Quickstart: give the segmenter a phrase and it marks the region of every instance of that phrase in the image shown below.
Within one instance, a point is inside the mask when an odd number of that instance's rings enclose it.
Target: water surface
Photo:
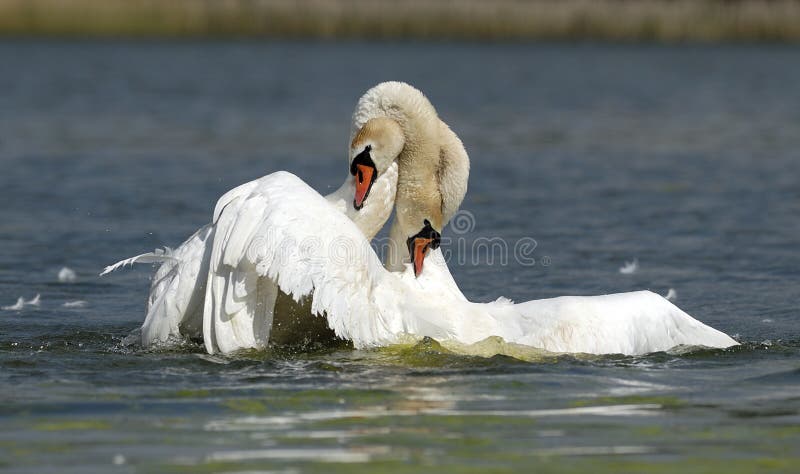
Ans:
[[[0,306],[41,294],[41,305],[0,311],[0,468],[7,472],[488,472],[551,471],[580,472],[797,472],[800,467],[800,185],[800,49],[775,46],[674,46],[243,43],[68,43],[0,42],[0,198]],[[422,88],[466,145],[472,159],[467,226],[444,234],[469,246],[477,238],[537,241],[532,264],[456,253],[450,267],[468,297],[485,302],[503,295],[515,300],[648,289],[664,294],[673,287],[680,308],[745,343],[731,350],[660,353],[641,357],[549,357],[527,360],[457,356],[430,342],[372,351],[338,349],[208,356],[194,344],[170,351],[146,351],[123,341],[142,321],[150,270],[142,268],[98,280],[96,275],[107,263],[163,245],[174,246],[209,219],[215,200],[227,189],[275,170],[290,170],[323,192],[337,188],[344,176],[350,112],[359,95],[376,82],[402,79]],[[65,265],[77,271],[75,283],[59,283],[57,273]],[[626,276],[617,269],[636,257],[640,271]]]

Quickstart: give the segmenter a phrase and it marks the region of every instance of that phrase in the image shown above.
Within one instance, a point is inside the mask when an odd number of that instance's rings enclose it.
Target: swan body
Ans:
[[[324,318],[338,337],[351,340],[358,349],[402,342],[409,335],[472,345],[490,336],[552,352],[617,353],[632,355],[666,350],[678,346],[729,347],[738,343],[727,335],[697,321],[664,298],[648,291],[595,296],[567,296],[515,304],[502,298],[490,303],[470,303],[455,284],[440,250],[431,251],[422,273],[418,277],[407,263],[401,272],[386,271],[359,226],[336,206],[289,172],[277,172],[237,188],[239,192],[221,198],[213,222],[198,231],[177,249],[132,258],[107,268],[107,272],[128,263],[162,261],[152,283],[147,316],[142,328],[143,344],[150,345],[181,336],[202,337],[209,353],[265,347],[269,340],[278,289],[298,301],[310,299],[311,314]]]
[[[679,345],[725,347],[737,344],[730,337],[699,322],[659,295],[648,291],[586,297],[562,297],[515,304],[503,299],[490,303],[470,303],[458,289],[439,250],[432,251],[421,274],[417,278],[408,264],[402,273],[386,270],[357,226],[342,213],[326,212],[331,205],[298,177],[280,171],[259,180],[258,199],[272,204],[255,207],[265,210],[254,227],[243,213],[248,205],[227,206],[219,216],[206,289],[204,319],[207,349],[210,340],[225,341],[232,336],[215,333],[215,322],[225,320],[241,308],[239,293],[258,292],[260,281],[269,280],[295,299],[311,298],[311,313],[325,318],[338,337],[351,340],[358,349],[397,343],[408,335],[472,344],[491,336],[553,352],[567,352],[640,354],[666,350]],[[261,337],[268,337],[269,324],[260,328]],[[227,347],[218,344],[210,349],[226,352]],[[227,235],[236,240],[219,241],[219,235]],[[250,327],[241,328],[244,334],[254,333]],[[288,193],[297,199],[279,200]]]
[[[234,351],[244,349],[262,349],[267,346],[279,289],[272,280],[258,278],[254,268],[247,265],[247,255],[265,247],[259,247],[260,239],[280,234],[283,226],[305,223],[308,227],[304,242],[281,241],[282,249],[314,242],[314,236],[337,235],[330,232],[346,221],[366,245],[390,215],[397,182],[397,164],[391,164],[372,187],[371,197],[358,214],[348,213],[347,196],[352,197],[352,185],[346,182],[336,192],[324,197],[290,173],[278,172],[244,184],[223,195],[216,204],[212,222],[204,226],[174,250],[167,248],[129,258],[107,267],[101,276],[133,263],[160,263],[151,284],[145,320],[142,326],[142,344],[147,347],[186,337],[202,338],[209,353]],[[279,203],[291,203],[291,210],[297,215],[282,215],[282,219],[270,219],[270,227],[264,227],[264,216],[286,211]],[[332,226],[326,225],[326,218],[335,220]]]
[[[317,209],[320,215],[334,213],[351,221],[368,242],[381,229],[392,212],[398,179],[398,164],[395,160],[405,146],[405,135],[399,124],[389,117],[366,110],[371,105],[363,101],[356,105],[353,121],[358,123],[351,135],[349,158],[352,167],[358,155],[368,153],[375,178],[361,195],[370,197],[357,205],[353,196],[358,194],[356,180],[348,176],[336,191],[323,198],[315,193],[298,196],[289,193],[273,200],[262,199],[271,184],[281,188],[279,180],[262,178],[243,184],[225,193],[216,204],[211,222],[200,229],[175,250],[167,248],[127,259],[107,267],[101,275],[133,263],[161,263],[151,285],[145,321],[142,327],[142,342],[145,347],[183,337],[202,338],[209,353],[265,348],[269,341],[270,329],[274,324],[287,329],[280,332],[281,342],[293,343],[307,339],[308,325],[297,324],[298,319],[313,321],[303,308],[287,307],[275,282],[256,278],[249,268],[211,266],[210,262],[249,250],[240,246],[259,225],[259,219],[278,200],[290,200],[302,205],[310,195],[324,199],[326,206]],[[227,297],[226,306],[219,306],[211,299],[222,294]],[[318,225],[317,230],[322,234],[330,230]],[[313,223],[318,216],[311,216],[307,222]],[[231,231],[231,221],[236,223],[235,232]]]
[[[723,348],[739,344],[729,336],[698,321],[658,294],[648,291],[631,292],[594,296],[564,296],[515,304],[504,298],[488,303],[473,303],[457,297],[450,301],[438,300],[436,304],[447,308],[439,308],[440,314],[449,314],[451,338],[463,344],[473,344],[484,339],[489,335],[502,337],[506,341],[559,353],[623,354],[635,355],[668,350],[677,346],[699,346]],[[427,258],[421,284],[427,288],[435,287],[432,281],[446,282],[453,280],[441,253],[437,251]],[[428,307],[425,312],[438,310]]]

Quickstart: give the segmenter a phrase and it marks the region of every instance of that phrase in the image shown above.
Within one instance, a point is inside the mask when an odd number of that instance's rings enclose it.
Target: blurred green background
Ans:
[[[0,0],[0,35],[14,36],[127,37],[218,37],[448,39],[486,40],[595,40],[677,42],[755,41],[794,42],[800,40],[800,1],[792,0],[501,0],[497,1],[455,0],[168,0]]]

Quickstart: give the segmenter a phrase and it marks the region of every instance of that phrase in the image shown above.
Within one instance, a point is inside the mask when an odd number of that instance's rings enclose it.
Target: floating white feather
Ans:
[[[138,263],[159,263],[170,260],[174,261],[173,252],[170,247],[165,247],[162,249],[156,249],[152,252],[139,255],[120,261],[112,265],[106,267],[100,275],[101,277],[118,269]]]
[[[72,283],[76,281],[77,277],[76,273],[71,269],[67,267],[62,267],[58,273],[58,281],[62,283]]]
[[[25,306],[29,306],[40,307],[41,301],[40,294],[36,294],[34,298],[26,301],[23,297],[20,296],[15,304],[1,307],[0,309],[5,310],[15,311],[22,310]]]
[[[36,307],[40,306],[40,294],[36,294],[36,296],[32,299],[25,302],[26,307],[27,306],[36,306]]]
[[[86,307],[88,303],[86,301],[82,300],[77,300],[73,301],[68,301],[63,303],[61,307],[70,308],[81,308]]]
[[[623,267],[619,268],[619,272],[622,274],[634,274],[638,269],[639,268],[638,259],[634,259],[633,261],[629,262],[625,262],[625,265]]]
[[[24,307],[25,303],[25,301],[23,297],[19,297],[16,303],[12,305],[3,306],[1,309],[3,310],[7,310],[12,311],[20,310]]]

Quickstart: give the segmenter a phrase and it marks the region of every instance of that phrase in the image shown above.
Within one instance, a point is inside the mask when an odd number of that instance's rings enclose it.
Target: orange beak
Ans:
[[[423,221],[424,227],[416,234],[407,239],[407,244],[412,264],[414,268],[415,278],[421,274],[425,257],[429,248],[438,249],[441,243],[441,234],[433,228],[429,220],[425,218]]]
[[[364,202],[368,195],[374,181],[375,168],[364,164],[359,164],[355,166],[355,188],[354,206],[356,210],[360,210],[363,206]]]
[[[434,240],[430,238],[415,238],[413,245],[413,250],[412,259],[414,267],[415,276],[418,277],[422,270],[425,256],[429,247]]]

